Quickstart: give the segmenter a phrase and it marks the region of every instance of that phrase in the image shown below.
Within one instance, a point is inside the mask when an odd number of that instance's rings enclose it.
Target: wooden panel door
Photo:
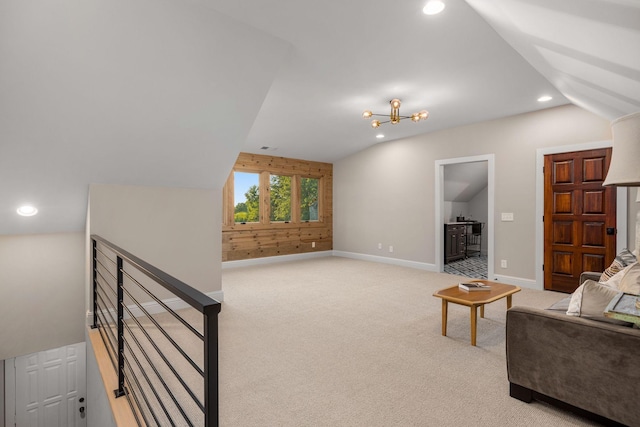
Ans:
[[[611,155],[611,148],[549,155],[545,156],[544,173],[544,289],[565,292],[573,292],[579,285],[579,277],[582,271],[602,271],[614,260],[616,247],[616,194],[615,187],[601,187],[609,167]]]

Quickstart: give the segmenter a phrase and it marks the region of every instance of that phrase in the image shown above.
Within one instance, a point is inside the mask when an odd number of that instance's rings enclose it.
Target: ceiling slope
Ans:
[[[204,188],[221,188],[246,138],[278,70],[291,47],[286,42],[221,14],[196,2],[163,0],[93,0],[80,2],[69,0],[3,0],[0,4],[0,207],[0,234],[43,233],[82,230],[85,225],[88,185],[94,183]],[[35,203],[40,211],[36,217],[24,218],[16,216],[16,208],[25,203]]]
[[[558,90],[507,43],[464,0],[446,1],[447,6],[443,13],[428,17],[421,12],[426,0],[391,1],[385,0],[326,0],[319,2],[292,0],[200,0],[215,9],[291,43],[293,51],[275,80],[242,151],[260,153],[263,145],[278,149],[267,154],[320,161],[333,162],[378,143],[569,103]],[[361,116],[364,110],[385,114],[390,113],[389,100],[400,97],[402,103],[400,113],[407,115],[425,108],[431,113],[429,119],[419,123],[404,121],[395,126],[383,125],[377,132]],[[543,93],[555,97],[548,104],[539,104],[536,100]],[[376,139],[378,133],[385,134],[384,138]]]
[[[466,0],[502,37],[574,104],[610,120],[640,110],[640,1],[634,0]]]

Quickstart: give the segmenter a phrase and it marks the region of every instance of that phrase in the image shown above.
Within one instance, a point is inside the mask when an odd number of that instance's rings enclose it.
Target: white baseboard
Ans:
[[[227,269],[270,264],[274,263],[298,260],[315,258],[331,256],[335,256],[360,260],[394,265],[412,268],[434,272],[437,272],[437,266],[433,264],[379,256],[343,251],[334,250],[309,253],[277,256],[235,261],[227,261],[222,263],[222,268]],[[537,284],[535,280],[503,275],[494,274],[493,280],[525,288],[543,290]],[[212,296],[212,298],[222,301],[222,300]]]
[[[290,261],[332,256],[334,251],[320,251],[318,252],[313,252],[297,254],[275,256],[250,259],[244,260],[228,261],[222,262],[222,269],[227,269],[244,267],[269,264]]]
[[[538,290],[542,290],[537,284],[535,280],[515,277],[495,274],[495,280],[499,282],[513,285],[525,288],[533,289]]]
[[[336,256],[367,261],[389,264],[400,266],[413,268],[435,272],[437,271],[437,267],[433,264],[419,262],[393,258],[371,255],[349,252],[333,250],[333,255]]]

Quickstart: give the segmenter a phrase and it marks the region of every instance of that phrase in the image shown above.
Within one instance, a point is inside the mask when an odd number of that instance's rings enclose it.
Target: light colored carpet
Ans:
[[[514,426],[569,426],[596,425],[572,414],[538,402],[527,404],[509,397],[505,358],[505,299],[486,306],[484,319],[479,319],[477,347],[470,346],[469,308],[449,304],[448,337],[441,336],[441,300],[431,296],[435,291],[459,282],[458,276],[336,257],[329,257],[222,271],[225,297],[219,322],[220,386],[220,422],[222,426]],[[513,297],[514,304],[546,308],[566,295],[562,294],[524,289]]]

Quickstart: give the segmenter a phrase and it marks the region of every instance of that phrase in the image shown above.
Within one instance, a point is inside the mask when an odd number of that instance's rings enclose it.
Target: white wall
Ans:
[[[458,216],[462,216],[466,218],[470,216],[469,209],[469,202],[458,202],[444,201],[444,215],[443,217],[445,222],[456,222]]]
[[[536,148],[558,146],[611,139],[610,122],[575,106],[567,105],[417,136],[396,141],[381,143],[334,163],[334,250],[394,258],[422,263],[435,264],[435,213],[434,162],[438,160],[489,154],[495,154],[495,225],[495,260],[508,259],[509,270],[495,268],[500,274],[531,280],[535,280],[535,180]],[[514,212],[515,222],[499,222],[500,212]],[[378,241],[395,247],[393,253],[376,249]]]
[[[90,234],[97,234],[191,286],[205,293],[218,292],[221,300],[221,250],[222,196],[219,190],[207,190],[91,184],[90,190],[88,230]]]
[[[100,372],[91,340],[86,336],[87,349],[86,358],[86,380],[87,384],[86,395],[87,411],[86,409],[87,423],[87,427],[117,427],[112,410],[110,405],[109,398],[106,394],[104,382]]]
[[[84,301],[85,295],[84,277],[85,247],[84,232],[54,234],[7,236],[0,236],[0,326],[0,360],[1,360],[84,341],[85,309]]]

